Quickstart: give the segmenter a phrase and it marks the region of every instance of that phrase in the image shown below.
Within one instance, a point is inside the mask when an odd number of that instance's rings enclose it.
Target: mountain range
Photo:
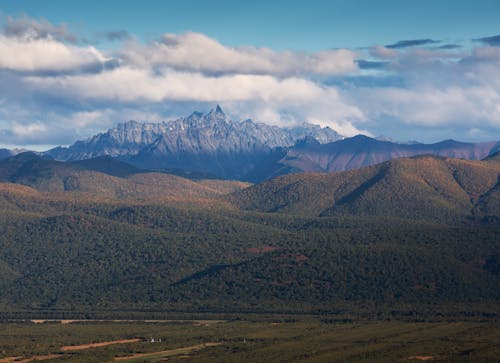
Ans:
[[[480,160],[500,150],[500,142],[469,143],[447,140],[432,144],[413,143],[405,144],[379,140],[361,135],[326,144],[322,144],[311,138],[302,141],[287,150],[286,154],[278,163],[302,172],[329,172],[351,170],[366,166],[377,164],[392,159],[426,154],[445,157],[473,160]]]
[[[186,199],[212,199],[223,204],[230,204],[240,210],[270,213],[281,213],[316,217],[339,216],[359,216],[409,218],[421,220],[452,222],[469,218],[497,218],[500,212],[498,208],[500,195],[500,151],[482,160],[468,160],[427,155],[395,159],[349,171],[326,173],[292,173],[276,177],[254,185],[238,181],[210,179],[190,179],[171,174],[139,169],[109,156],[104,156],[77,161],[61,162],[45,156],[30,152],[22,153],[0,161],[0,183],[13,183],[30,187],[42,193],[70,194],[79,198],[108,198],[127,201],[157,202],[170,197]]]
[[[44,153],[59,161],[72,161],[89,159],[101,156],[111,156],[139,168],[166,171],[186,176],[190,175],[257,182],[279,175],[294,172],[326,172],[350,170],[386,161],[395,158],[426,154],[475,160],[480,160],[500,149],[500,142],[466,143],[448,140],[432,144],[412,143],[408,144],[379,140],[361,135],[346,139],[330,128],[305,123],[287,128],[268,125],[247,120],[241,122],[233,121],[218,107],[205,114],[196,111],[189,116],[171,121],[155,123],[130,121],[83,141],[79,141],[68,147],[57,147]]]
[[[282,128],[254,122],[250,120],[239,122],[232,121],[218,106],[206,114],[195,112],[187,117],[167,122],[153,123],[141,123],[134,121],[123,123],[105,133],[96,135],[85,141],[79,141],[67,148],[60,147],[50,150],[47,154],[62,161],[87,159],[107,155],[118,158],[143,169],[179,169],[192,172],[210,173],[220,178],[252,179],[251,172],[258,164],[265,163],[277,148],[293,146],[297,140],[307,137],[311,137],[322,142],[329,142],[340,139],[340,135],[330,128],[305,123],[292,128]]]

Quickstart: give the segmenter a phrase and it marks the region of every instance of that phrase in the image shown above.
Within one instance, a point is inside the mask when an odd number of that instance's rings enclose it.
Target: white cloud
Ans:
[[[499,62],[500,60],[500,47],[486,46],[482,46],[484,47],[478,47],[474,48],[472,53],[472,57],[477,60],[485,60]]]
[[[0,68],[18,71],[39,72],[63,72],[82,69],[101,65],[108,59],[99,51],[93,47],[81,47],[68,45],[50,38],[36,39],[8,37],[4,35],[0,34]]]
[[[18,119],[20,120],[3,120],[0,123],[2,127],[0,130],[0,144],[19,145],[26,145],[47,144],[51,145],[58,142],[65,137],[73,134],[72,129],[67,129],[65,130],[57,127],[48,120],[39,120],[33,121]]]
[[[369,132],[361,128],[355,126],[356,121],[363,120],[364,116],[363,112],[355,105],[349,103],[339,92],[334,89],[325,89],[322,96],[303,104],[297,104],[292,101],[284,99],[271,101],[253,100],[242,102],[231,102],[223,104],[223,108],[230,114],[235,115],[237,119],[242,120],[250,118],[256,121],[279,126],[292,126],[307,122],[324,126],[328,126],[345,136],[353,136],[361,133],[369,135]]]
[[[500,128],[500,91],[491,88],[477,87],[455,87],[441,89],[435,88],[414,88],[410,89],[390,88],[361,89],[352,96],[357,98],[368,117],[374,120],[388,117],[399,122],[397,123],[419,125],[425,127],[479,127],[486,126]],[[400,124],[394,127],[402,127]]]
[[[160,74],[143,69],[127,67],[123,67],[97,74],[88,74],[65,76],[55,76],[51,77],[37,76],[26,77],[25,80],[33,89],[42,91],[55,96],[95,100],[104,100],[120,102],[160,102],[168,100],[213,102],[232,101],[259,100],[272,102],[285,100],[302,104],[312,101],[317,98],[330,94],[334,95],[334,91],[325,88],[309,80],[293,77],[278,79],[271,76],[239,74],[216,77],[195,73],[180,72],[169,69],[165,70]]]
[[[18,137],[32,137],[38,135],[47,131],[47,126],[41,123],[36,123],[24,124],[14,123],[12,127],[12,131],[15,136]]]
[[[400,52],[394,49],[388,48],[384,46],[381,45],[377,45],[370,48],[370,53],[373,57],[381,59],[392,59],[398,57],[400,54]]]
[[[348,49],[331,50],[312,53],[287,51],[277,52],[267,48],[243,47],[232,48],[224,46],[215,40],[202,34],[189,32],[181,35],[171,34],[166,34],[159,40],[147,45],[131,43],[123,50],[122,57],[131,63],[141,67],[166,66],[180,70],[210,73],[233,73],[279,75],[308,74],[328,75],[335,74],[343,74],[357,71],[357,66],[355,62],[356,53]]]
[[[47,94],[78,100],[135,104],[175,102],[180,101],[184,102],[225,103],[240,119],[249,118],[262,122],[282,125],[288,123],[310,121],[332,126],[349,135],[362,132],[353,126],[352,121],[362,119],[363,115],[359,109],[345,100],[335,87],[326,87],[302,78],[292,77],[281,79],[265,75],[250,75],[244,74],[220,76],[209,76],[198,73],[179,72],[169,69],[160,74],[140,69],[128,67],[122,67],[111,71],[95,74],[49,77],[27,77],[26,81],[32,89]],[[95,113],[79,114],[74,121],[82,125],[95,119]]]
[[[88,130],[93,130],[94,134],[100,132],[108,128],[114,127],[117,123],[130,120],[145,121],[149,121],[150,122],[162,120],[162,117],[158,114],[154,112],[148,112],[135,108],[125,108],[115,109],[110,108],[106,109],[85,111],[78,111],[64,117],[53,115],[54,126],[61,128],[71,128],[81,137],[85,137],[89,136]]]
[[[408,138],[418,139],[419,135],[432,134],[434,139],[451,137],[450,132],[455,137],[466,140],[499,138],[500,134],[500,52],[496,48],[483,46],[467,49],[413,48],[397,52],[380,46],[370,49],[370,54],[378,59],[390,60],[390,64],[387,68],[394,82],[384,83],[383,75],[368,85],[345,87],[342,91],[351,103],[360,108],[366,117],[366,127],[388,135],[403,135],[405,129],[411,129],[417,134]],[[489,137],[485,130],[490,130]]]
[[[12,110],[8,111],[0,110],[0,143],[4,145],[30,145],[31,149],[38,144],[37,150],[47,149],[56,145],[68,145],[79,139],[84,139],[113,127],[118,123],[129,120],[148,121],[158,121],[163,119],[159,114],[135,108],[121,108],[115,109],[110,108],[95,110],[79,111],[62,114],[50,111],[40,114],[33,110]],[[38,121],[33,121],[34,117]]]

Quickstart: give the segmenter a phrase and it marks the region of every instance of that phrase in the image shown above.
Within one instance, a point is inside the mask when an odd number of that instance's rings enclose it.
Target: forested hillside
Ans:
[[[455,222],[468,218],[481,218],[498,215],[495,210],[500,171],[498,156],[482,161],[474,161],[426,156],[397,159],[372,166],[347,172],[323,174],[295,174],[282,176],[232,194],[228,199],[241,208],[247,210],[288,213],[312,216],[337,216],[341,215],[360,216],[391,216],[422,220]]]
[[[102,157],[69,163],[62,162],[28,152],[0,161],[0,182],[7,182],[30,186],[41,192],[69,194],[103,198],[145,200],[156,201],[162,198],[180,196],[187,198],[212,198],[226,191],[233,191],[250,185],[244,182],[232,181],[195,181],[170,174],[154,172],[139,169],[115,159],[108,157]]]
[[[498,207],[500,165],[496,156],[480,162],[429,157],[397,160],[346,173],[288,175],[238,191],[247,185],[213,180],[197,182],[167,175],[140,173],[122,178],[92,171],[92,184],[80,176],[91,171],[49,161],[36,160],[25,166],[4,164],[0,174],[11,183],[0,183],[0,303],[6,312],[49,312],[66,311],[109,314],[118,311],[137,311],[151,314],[155,311],[242,312],[345,312],[369,314],[418,314],[422,316],[474,314],[497,314],[500,298],[500,229]],[[134,189],[126,199],[102,192],[114,182],[143,184],[144,193]],[[63,179],[77,175],[81,185],[94,185],[83,193],[79,190],[47,187],[64,184]],[[140,178],[152,179],[167,198],[144,198],[149,186]],[[170,178],[172,184],[161,184],[162,178]]]

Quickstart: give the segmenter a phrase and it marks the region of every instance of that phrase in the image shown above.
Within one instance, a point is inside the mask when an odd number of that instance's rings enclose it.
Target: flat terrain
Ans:
[[[98,347],[102,347],[117,344],[124,344],[133,343],[141,341],[141,339],[135,338],[133,339],[127,339],[117,340],[105,342],[92,343],[88,344],[75,345],[63,346],[60,350],[64,352],[67,351],[73,351],[89,349]]]
[[[257,318],[250,321],[244,317],[237,320],[206,322],[202,324],[198,321],[123,322],[83,321],[62,324],[56,321],[42,323],[22,322],[8,322],[0,324],[0,363],[28,362],[42,360],[52,363],[63,362],[181,362],[388,362],[497,362],[500,355],[500,326],[497,321],[439,322],[422,323],[391,321],[339,322],[329,318]],[[78,350],[64,349],[68,346],[80,346]]]

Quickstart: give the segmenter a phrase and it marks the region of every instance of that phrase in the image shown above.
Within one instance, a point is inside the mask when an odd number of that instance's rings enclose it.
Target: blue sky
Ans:
[[[54,145],[71,143],[130,119],[157,121],[186,115],[195,110],[206,111],[218,103],[236,120],[252,118],[260,122],[284,125],[305,121],[331,126],[347,136],[362,133],[374,136],[383,135],[403,141],[413,139],[428,142],[451,138],[467,141],[500,140],[500,15],[500,1],[395,1],[334,1],[170,1],[5,1],[0,1],[0,145],[41,149]]]
[[[125,30],[145,40],[166,33],[182,33],[188,31],[200,32],[217,39],[224,44],[233,46],[248,45],[277,49],[314,50],[345,47],[349,48],[369,46],[373,44],[388,44],[402,39],[435,38],[456,41],[496,34],[499,30],[498,19],[500,12],[500,2],[496,0],[367,0],[363,1],[349,0],[263,0],[245,1],[223,0],[155,0],[140,1],[124,0],[88,1],[46,0],[2,0],[0,8],[4,14],[18,17],[26,14],[35,18],[44,18],[55,24],[66,23],[71,29],[91,37],[94,33],[115,30]]]

